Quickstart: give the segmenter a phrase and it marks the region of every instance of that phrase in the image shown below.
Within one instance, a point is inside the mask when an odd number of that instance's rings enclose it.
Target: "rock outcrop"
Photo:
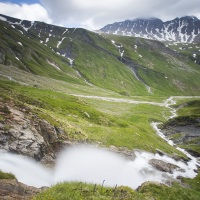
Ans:
[[[195,157],[200,157],[200,154],[196,149],[198,150],[200,134],[200,119],[199,117],[191,116],[185,116],[183,117],[178,117],[171,120],[165,124],[164,125],[162,128],[162,132],[176,144],[179,145],[184,145],[184,146],[188,152]],[[196,147],[198,148],[191,148],[192,145],[192,147]]]
[[[38,161],[40,161],[46,164],[53,164],[56,152],[59,151],[62,145],[59,141],[58,134],[63,134],[64,132],[60,128],[56,128],[50,124],[50,123],[43,119],[41,119],[30,111],[29,108],[19,108],[15,106],[15,105],[11,103],[7,104],[0,103],[0,115],[2,116],[2,120],[0,120],[0,149],[11,152],[31,157]]]
[[[3,200],[28,200],[30,199],[38,193],[42,191],[44,189],[39,189],[34,187],[28,186],[19,182],[16,180],[11,180],[4,179],[0,180],[0,200],[2,199]]]

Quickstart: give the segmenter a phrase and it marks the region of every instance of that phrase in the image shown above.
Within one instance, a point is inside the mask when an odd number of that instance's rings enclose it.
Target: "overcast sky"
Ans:
[[[87,29],[94,30],[101,28],[106,25],[117,21],[123,21],[127,19],[134,19],[138,17],[156,17],[161,19],[164,21],[187,15],[192,15],[200,18],[200,0],[0,0],[0,13],[18,18],[23,19],[34,21],[43,21],[49,23],[60,25],[67,27],[82,27]]]

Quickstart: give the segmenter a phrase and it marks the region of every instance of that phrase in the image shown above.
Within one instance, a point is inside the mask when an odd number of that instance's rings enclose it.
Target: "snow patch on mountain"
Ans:
[[[63,40],[67,37],[63,37],[61,40],[61,41],[58,42],[57,47],[58,49],[61,44],[62,44]]]
[[[60,67],[54,63],[48,60],[47,59],[47,63],[55,68],[60,71],[61,71]]]
[[[119,35],[128,36],[141,37],[147,39],[152,39],[162,41],[168,41],[186,43],[193,43],[198,35],[200,34],[200,21],[199,19],[195,17],[185,16],[186,17],[176,18],[173,20],[164,22],[161,20],[156,18],[144,19],[127,20],[122,22],[116,22],[112,24],[110,24],[100,29],[100,31],[109,34],[115,34]]]
[[[62,35],[64,35],[68,30],[67,28],[63,33]]]
[[[21,46],[23,46],[21,42],[16,42]]]
[[[71,67],[73,64],[73,62],[74,60],[68,57],[67,59],[69,60]]]
[[[120,56],[123,57],[124,53],[124,50],[122,45],[118,44],[115,44],[117,43],[113,40],[111,40],[112,44],[119,49]]]

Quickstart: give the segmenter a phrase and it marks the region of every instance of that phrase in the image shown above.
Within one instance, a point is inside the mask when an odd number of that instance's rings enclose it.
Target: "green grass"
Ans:
[[[167,116],[169,116],[169,110],[164,107],[156,106],[145,104],[134,104],[111,102],[73,97],[69,95],[49,90],[30,87],[4,81],[0,81],[1,89],[1,94],[3,98],[11,98],[19,106],[29,106],[33,112],[41,118],[45,119],[55,126],[63,128],[67,134],[66,136],[69,140],[76,141],[100,142],[104,146],[108,147],[112,145],[119,147],[126,147],[129,149],[139,149],[149,151],[155,153],[157,148],[169,154],[177,153],[180,157],[184,155],[168,144],[158,136],[150,125],[151,121],[165,121]]]
[[[2,172],[0,169],[0,179],[16,179],[14,175],[10,173],[8,173]]]
[[[200,193],[199,188],[192,189],[183,187],[176,183],[175,183],[170,187],[163,185],[156,185],[152,183],[151,184],[147,184],[147,185],[141,188],[139,192],[141,193],[149,199],[164,200],[188,200],[188,199],[192,200],[196,200],[200,199]]]
[[[76,84],[80,86],[89,86],[85,80],[97,87],[105,89],[126,96],[158,96],[183,95],[194,95],[199,94],[199,69],[197,65],[192,62],[190,58],[184,57],[178,57],[171,52],[160,42],[138,38],[118,36],[114,35],[101,35],[82,29],[70,29],[64,33],[66,29],[62,27],[56,27],[39,22],[26,33],[20,26],[16,25],[15,29],[11,28],[6,22],[0,22],[0,49],[4,49],[5,59],[3,63],[7,66],[15,66],[24,71],[37,75],[61,81],[70,84]],[[124,51],[124,57],[133,62],[137,69],[137,73],[142,81],[137,80],[132,72],[120,57],[118,49],[112,44],[111,40],[115,40],[119,44],[123,45]],[[151,87],[152,93],[149,94],[144,84],[145,83]],[[74,59],[73,67],[71,66],[67,57]],[[59,70],[52,66],[49,62],[53,63],[61,69]],[[61,45],[57,47],[58,42],[65,37]],[[56,52],[67,55],[66,57],[60,56]],[[53,30],[50,37],[47,32]],[[25,33],[23,35],[17,30],[21,30]],[[21,42],[24,46],[20,46],[17,41]],[[45,46],[46,38],[50,38]],[[81,78],[77,73],[77,70],[81,74]],[[43,45],[39,42],[44,41]],[[20,60],[16,60],[17,56]],[[134,48],[137,44],[137,49]]]
[[[130,188],[122,186],[113,188],[109,187],[103,187],[100,185],[86,184],[84,183],[73,182],[69,183],[66,183],[58,184],[47,190],[43,192],[37,196],[32,199],[35,200],[45,200],[50,199],[55,200],[59,199],[60,200],[89,200],[87,199],[94,200],[101,200],[99,199],[106,200],[111,200],[115,199],[118,200],[143,199],[147,199],[141,194],[137,193]]]
[[[183,181],[186,187],[181,186],[177,183],[173,183],[171,187],[167,186],[163,184],[159,184],[151,182],[150,183],[146,183],[136,191],[132,190],[132,189],[124,186],[112,187],[105,187],[102,182],[102,185],[90,184],[78,182],[70,182],[60,183],[44,191],[38,195],[33,198],[33,200],[46,200],[50,199],[55,200],[59,199],[62,200],[81,200],[79,199],[86,200],[90,199],[93,200],[97,200],[101,199],[110,200],[116,199],[117,200],[145,200],[149,199],[164,200],[196,200],[200,199],[200,192],[199,188],[200,184],[200,173],[193,179],[184,178]]]
[[[178,109],[178,114],[182,116],[187,116],[200,117],[200,100],[197,99],[197,100],[188,101],[185,103],[183,108],[179,110]]]
[[[181,58],[176,57],[172,51],[167,50],[165,46],[161,42],[137,38],[105,34],[104,36],[112,40],[116,41],[116,43],[123,45],[125,51],[124,56],[129,58],[135,63],[139,65],[138,72],[139,76],[152,88],[153,94],[165,95],[169,95],[192,94],[194,95],[198,93],[198,85],[199,67],[193,63],[188,60],[183,53]],[[137,49],[135,49],[135,45],[137,45]],[[142,57],[138,56],[141,55]]]

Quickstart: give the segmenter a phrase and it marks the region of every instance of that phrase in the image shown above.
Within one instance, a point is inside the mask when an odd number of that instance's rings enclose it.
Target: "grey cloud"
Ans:
[[[58,0],[54,1],[50,0],[41,0],[42,5],[47,9],[54,23],[58,24],[62,24],[66,26],[82,27],[92,29],[97,29],[107,24],[128,19],[133,19],[139,17],[157,17],[163,20],[167,20],[187,15],[194,15],[200,18],[200,12],[198,8],[200,8],[200,0],[175,0],[136,0]]]

